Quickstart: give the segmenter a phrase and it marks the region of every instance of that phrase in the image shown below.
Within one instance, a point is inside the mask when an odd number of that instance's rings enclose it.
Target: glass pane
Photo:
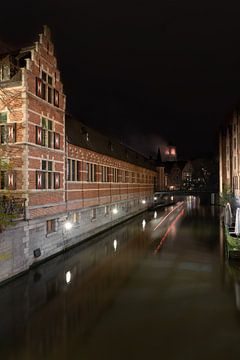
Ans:
[[[52,103],[52,90],[49,86],[48,88],[48,102],[51,103]]]
[[[48,172],[48,188],[51,189],[52,187],[52,174],[54,173]]]
[[[49,161],[48,164],[48,170],[51,171],[52,171],[52,161]]]
[[[47,77],[47,76],[45,72],[43,70],[42,73],[42,78],[45,82]]]
[[[6,123],[7,121],[7,112],[4,112],[0,113],[0,123]]]
[[[43,117],[42,118],[42,127],[45,129],[47,129],[47,119]]]
[[[52,77],[48,75],[48,82],[51,86],[52,84]]]
[[[46,160],[42,160],[42,170],[46,170],[47,163]]]
[[[52,147],[52,143],[53,135],[52,137],[53,133],[49,131],[48,132],[48,147]]]
[[[48,129],[51,130],[53,129],[53,124],[51,120],[48,120]]]

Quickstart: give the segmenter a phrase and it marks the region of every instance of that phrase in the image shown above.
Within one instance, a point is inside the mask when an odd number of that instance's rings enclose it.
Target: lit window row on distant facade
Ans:
[[[76,160],[72,159],[68,159],[67,164],[67,181],[83,181],[83,172],[87,172],[86,173],[85,181],[90,182],[100,182],[129,183],[154,183],[154,177],[129,171],[119,169],[106,166],[98,165],[92,163],[86,162],[86,163]]]

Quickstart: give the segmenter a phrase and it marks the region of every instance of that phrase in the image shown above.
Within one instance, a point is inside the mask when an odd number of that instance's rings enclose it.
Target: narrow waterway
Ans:
[[[198,360],[203,359],[234,360],[240,358],[240,263],[228,263],[224,257],[224,243],[223,234],[221,230],[219,208],[203,205],[198,198],[188,196],[185,200],[155,213],[151,211],[144,213],[59,256],[32,270],[27,274],[5,285],[0,288],[0,352],[2,360],[63,360],[110,360],[162,358],[168,360]]]

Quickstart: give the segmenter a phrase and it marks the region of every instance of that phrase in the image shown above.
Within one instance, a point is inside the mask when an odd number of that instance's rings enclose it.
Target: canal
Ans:
[[[220,222],[220,208],[201,204],[200,198],[188,197],[172,206],[153,212],[146,212],[35,268],[25,275],[18,278],[0,288],[0,349],[1,359],[24,360],[60,360],[64,359],[77,360],[112,360],[161,358],[169,360],[240,359],[240,264],[227,262],[224,257],[224,240]]]

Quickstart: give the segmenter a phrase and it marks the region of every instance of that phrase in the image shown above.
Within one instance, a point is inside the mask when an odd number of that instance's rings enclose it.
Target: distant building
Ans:
[[[239,204],[240,200],[240,113],[237,107],[228,117],[225,122],[220,131],[219,144],[219,187],[220,195],[228,194],[232,194],[235,199]]]
[[[171,145],[170,145],[166,147],[165,146],[163,157],[162,155],[163,161],[167,162],[165,161],[177,161],[177,154],[176,147]]]

